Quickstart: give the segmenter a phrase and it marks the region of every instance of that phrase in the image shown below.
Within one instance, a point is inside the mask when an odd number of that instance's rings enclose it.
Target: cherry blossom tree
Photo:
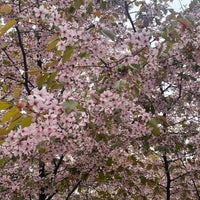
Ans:
[[[94,200],[107,199],[164,199],[168,200],[183,199],[200,199],[200,161],[199,157],[200,145],[199,124],[200,92],[199,88],[200,74],[200,21],[199,14],[200,4],[199,0],[193,0],[188,9],[182,12],[178,13],[168,7],[168,0],[152,1],[148,3],[144,1],[106,0],[44,0],[1,0],[0,5],[1,24],[0,31],[0,81],[1,86],[0,115],[0,156],[0,198],[8,200],[47,200],[90,199]],[[130,13],[138,7],[135,17]]]

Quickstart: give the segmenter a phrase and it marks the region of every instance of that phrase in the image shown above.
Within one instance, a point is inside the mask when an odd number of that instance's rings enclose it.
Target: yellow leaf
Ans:
[[[15,99],[19,99],[20,97],[21,92],[21,88],[17,87],[15,89],[14,87],[13,95]]]
[[[20,125],[22,117],[22,114],[21,113],[17,113],[12,119],[12,120],[9,126],[8,127],[7,131],[8,129],[8,133],[9,132],[15,128],[16,126]]]
[[[0,8],[0,14],[9,14],[12,10],[12,9],[9,5],[5,4],[3,4]]]
[[[12,118],[19,113],[19,109],[17,107],[13,107],[7,112],[6,112],[2,119],[2,123],[4,124],[10,120]]]
[[[5,128],[0,128],[0,138],[6,137],[4,136],[7,135],[8,132],[7,131]]]
[[[40,155],[41,154],[42,154],[46,152],[46,149],[41,147],[41,149],[40,147],[38,151]]]
[[[12,105],[10,103],[6,102],[0,100],[0,110],[4,110],[10,107]]]
[[[46,49],[46,50],[50,50],[49,51],[55,48],[57,44],[59,41],[59,39],[57,38],[55,39],[49,43]]]
[[[20,119],[22,115],[20,112],[16,112],[16,113],[12,118],[11,123],[12,123]]]
[[[39,76],[41,73],[42,72],[41,69],[32,69],[34,70],[29,70],[28,72],[30,76]]]
[[[26,117],[22,119],[21,124],[22,128],[29,126],[30,126],[30,125],[32,122],[32,117],[30,116],[26,116]]]
[[[17,21],[13,19],[9,21],[1,28],[1,32],[0,36],[3,36],[8,30],[14,26],[17,22]]]

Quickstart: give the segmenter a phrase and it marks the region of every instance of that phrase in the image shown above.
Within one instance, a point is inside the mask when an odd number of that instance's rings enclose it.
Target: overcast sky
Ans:
[[[174,10],[179,11],[181,10],[181,4],[183,7],[184,8],[188,7],[190,3],[192,0],[175,0],[171,3],[170,4],[173,8]]]

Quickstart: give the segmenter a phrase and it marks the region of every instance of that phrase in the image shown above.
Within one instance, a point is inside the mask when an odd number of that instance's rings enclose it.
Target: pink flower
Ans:
[[[41,17],[41,19],[45,19],[45,15],[48,14],[48,10],[43,6],[45,5],[42,5],[38,8],[34,8],[35,14],[36,17],[39,18]]]
[[[61,40],[61,41],[58,42],[57,47],[58,50],[63,51],[65,50],[67,45],[66,42]]]

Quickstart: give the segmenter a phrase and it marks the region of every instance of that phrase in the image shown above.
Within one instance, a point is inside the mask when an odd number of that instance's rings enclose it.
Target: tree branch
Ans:
[[[57,195],[58,190],[56,190],[53,194],[48,197],[47,200],[51,200],[54,196],[56,193]]]
[[[6,48],[2,48],[2,50],[10,61],[15,67],[19,72],[19,69],[16,65],[15,63],[9,55],[6,50]]]
[[[45,176],[45,166],[44,162],[40,161],[39,164],[39,176],[40,178],[44,178]],[[45,200],[46,199],[45,188],[43,187],[40,188],[39,200]]]
[[[78,187],[81,183],[82,181],[83,180],[79,180],[77,183],[72,189],[69,193],[66,198],[66,200],[69,200],[70,197]]]
[[[170,180],[173,181],[174,181],[187,175],[189,175],[189,172],[187,172],[185,173],[180,175]]]
[[[72,189],[69,193],[66,198],[66,200],[69,200],[70,197],[78,187],[81,183],[82,182],[81,178],[77,183]],[[93,167],[89,169],[86,175],[86,177],[88,177],[90,172],[91,172],[94,167]]]
[[[163,156],[165,171],[167,181],[166,190],[166,200],[170,200],[170,193],[171,183],[171,179],[169,169],[169,162],[168,162],[166,154],[163,155]]]
[[[20,31],[18,27],[19,26],[14,27],[16,28],[18,38],[19,44],[21,51],[23,59],[24,71],[24,85],[26,90],[29,96],[31,93],[31,91],[28,84],[29,82],[28,70],[27,59],[25,51],[22,40]]]
[[[130,22],[134,32],[136,32],[136,30],[132,19],[129,12],[129,6],[126,0],[124,3],[126,16],[127,16]]]
[[[64,156],[62,154],[60,158],[58,161],[58,163],[55,163],[55,167],[53,173],[55,175],[56,175],[61,164],[64,158]]]

